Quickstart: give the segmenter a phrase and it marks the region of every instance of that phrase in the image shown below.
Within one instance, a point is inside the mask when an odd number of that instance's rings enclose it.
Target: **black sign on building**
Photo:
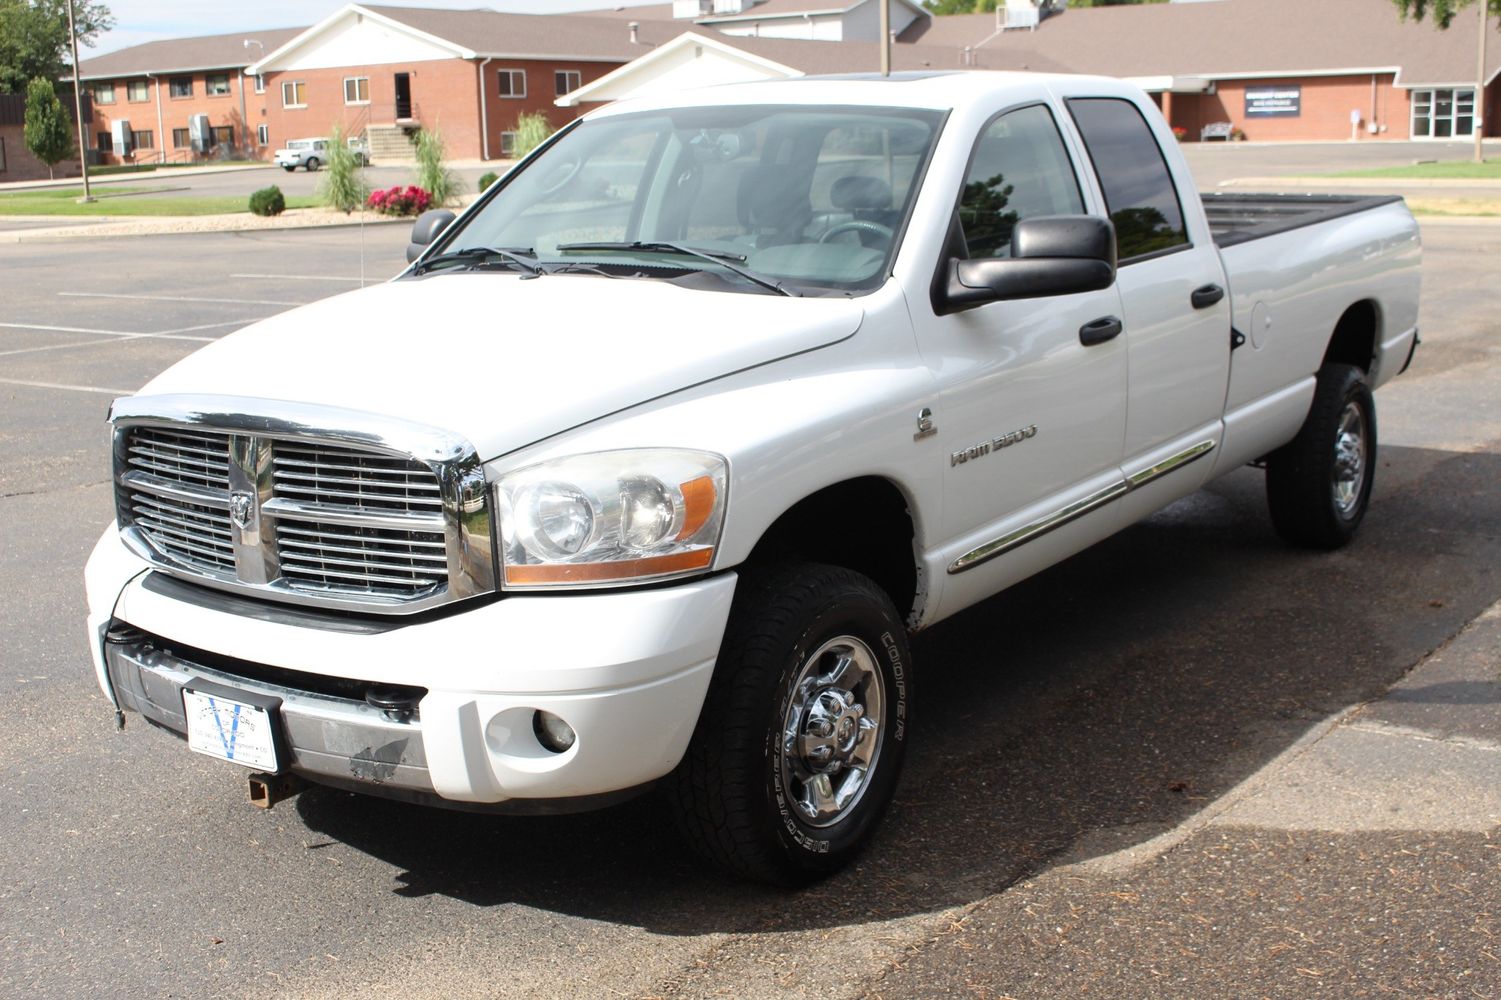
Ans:
[[[1301,85],[1280,85],[1276,86],[1250,87],[1245,90],[1245,116],[1265,118],[1270,117],[1299,117],[1301,112]]]

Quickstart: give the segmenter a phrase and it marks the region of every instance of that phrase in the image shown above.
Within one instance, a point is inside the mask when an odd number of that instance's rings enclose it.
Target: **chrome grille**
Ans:
[[[227,509],[229,482],[229,435],[142,427],[133,430],[126,449],[128,467],[135,472],[121,487],[120,508],[130,512],[136,525],[148,533],[163,551],[180,562],[216,573],[233,573],[235,568],[233,529]],[[131,487],[155,482],[163,488],[146,491]]]
[[[121,536],[141,555],[165,570],[286,600],[338,607],[407,612],[494,589],[484,476],[471,448],[434,433],[382,424],[378,434],[365,431],[307,433],[309,422],[236,414],[212,418],[193,411],[170,422],[158,411],[139,424],[121,418],[127,400],[116,402],[116,489]]]

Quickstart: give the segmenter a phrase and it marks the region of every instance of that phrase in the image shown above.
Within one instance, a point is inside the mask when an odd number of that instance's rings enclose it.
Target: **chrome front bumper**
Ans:
[[[181,736],[186,736],[182,688],[194,677],[249,692],[281,698],[280,716],[289,757],[287,770],[313,780],[380,793],[433,793],[419,720],[398,721],[360,701],[233,676],[174,655],[145,637],[105,641],[104,655],[110,679],[121,709],[139,713],[150,721]]]

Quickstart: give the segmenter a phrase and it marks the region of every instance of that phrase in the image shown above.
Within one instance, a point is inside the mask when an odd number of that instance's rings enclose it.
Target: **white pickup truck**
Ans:
[[[1420,237],[1401,199],[1198,195],[1170,131],[1144,93],[1118,81],[1078,76],[970,73],[747,84],[611,105],[562,130],[462,214],[428,213],[413,228],[412,265],[394,281],[306,306],[248,327],[185,359],[112,408],[117,515],[87,565],[88,627],[99,682],[115,706],[186,738],[191,749],[252,768],[252,794],[268,805],[306,780],[459,809],[564,810],[599,806],[657,785],[693,846],[750,877],[795,884],[834,871],[868,840],[892,797],[910,734],[914,675],[907,638],[1249,463],[1264,464],[1272,523],[1292,543],[1330,549],[1349,540],[1367,510],[1376,460],[1374,389],[1406,368],[1417,342]]]

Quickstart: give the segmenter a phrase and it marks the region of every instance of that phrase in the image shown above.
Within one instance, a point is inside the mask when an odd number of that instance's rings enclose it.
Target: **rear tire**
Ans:
[[[307,172],[316,172],[320,166],[320,161],[315,157],[308,159],[306,165]]]
[[[665,784],[685,837],[706,859],[741,876],[785,886],[806,884],[837,871],[861,851],[878,825],[894,793],[905,748],[910,696],[909,655],[903,624],[888,596],[868,578],[844,568],[793,562],[767,570],[742,572],[713,680],[689,748],[681,764]]]
[[[1369,506],[1377,454],[1377,433],[1374,401],[1363,372],[1353,365],[1330,363],[1319,370],[1313,403],[1298,436],[1268,457],[1266,475],[1267,497],[1274,529],[1288,542],[1304,547],[1331,550],[1345,545],[1355,534]]]

